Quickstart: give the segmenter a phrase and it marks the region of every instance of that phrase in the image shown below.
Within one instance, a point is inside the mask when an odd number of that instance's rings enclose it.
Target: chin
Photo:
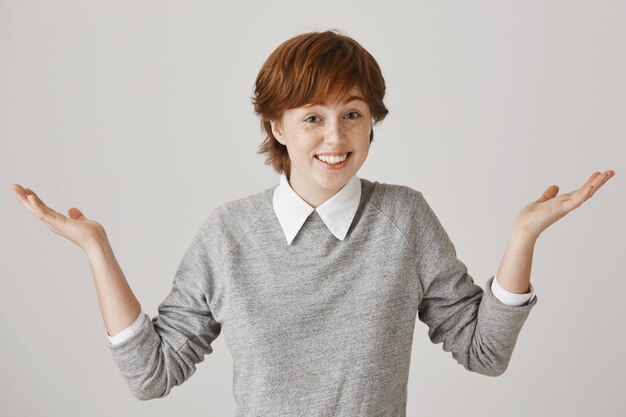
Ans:
[[[332,178],[322,178],[320,181],[322,185],[326,186],[326,188],[336,190],[341,188],[346,185],[351,178],[352,178],[353,174],[347,174],[343,173]]]

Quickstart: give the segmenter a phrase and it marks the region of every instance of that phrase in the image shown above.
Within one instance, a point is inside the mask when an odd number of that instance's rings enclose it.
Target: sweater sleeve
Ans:
[[[218,263],[209,258],[208,252],[196,236],[184,255],[175,274],[171,291],[158,307],[158,314],[151,319],[147,314],[133,336],[117,344],[110,344],[109,348],[115,361],[134,396],[141,400],[165,397],[174,386],[180,385],[194,373],[196,364],[203,361],[205,355],[212,353],[211,343],[220,335],[221,325],[213,317],[209,304],[208,278],[216,272]]]
[[[539,300],[536,296],[527,304],[519,306],[505,304],[495,297],[491,289],[494,276],[489,278],[483,289],[475,284],[464,263],[457,258],[455,248],[447,233],[431,208],[419,192],[418,197],[419,214],[418,273],[423,292],[418,309],[418,318],[429,327],[428,336],[434,344],[443,342],[443,350],[451,353],[454,359],[468,370],[490,376],[498,376],[504,373],[508,366],[520,331],[531,310]]]

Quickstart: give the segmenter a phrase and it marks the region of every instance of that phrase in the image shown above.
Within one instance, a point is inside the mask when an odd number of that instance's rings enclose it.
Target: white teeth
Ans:
[[[333,156],[317,155],[316,157],[321,160],[330,164],[336,164],[343,161],[347,158],[348,154],[347,153],[341,156]]]

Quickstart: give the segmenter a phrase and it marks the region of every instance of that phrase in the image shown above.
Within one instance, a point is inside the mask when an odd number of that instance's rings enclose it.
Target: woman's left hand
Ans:
[[[517,216],[515,220],[514,228],[525,235],[535,239],[548,227],[560,219],[579,206],[588,199],[611,178],[616,174],[613,170],[608,170],[603,173],[595,171],[586,182],[579,189],[563,194],[556,196],[560,188],[556,185],[552,185],[545,190],[542,196],[522,209]]]

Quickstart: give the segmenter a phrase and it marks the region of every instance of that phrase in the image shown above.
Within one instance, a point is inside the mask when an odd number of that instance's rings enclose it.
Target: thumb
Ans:
[[[84,215],[78,208],[73,207],[68,210],[68,214],[70,217],[71,218],[75,220],[83,220],[87,218]]]
[[[559,188],[557,185],[550,185],[544,192],[540,198],[535,201],[538,202],[543,202],[553,198],[558,194]]]

